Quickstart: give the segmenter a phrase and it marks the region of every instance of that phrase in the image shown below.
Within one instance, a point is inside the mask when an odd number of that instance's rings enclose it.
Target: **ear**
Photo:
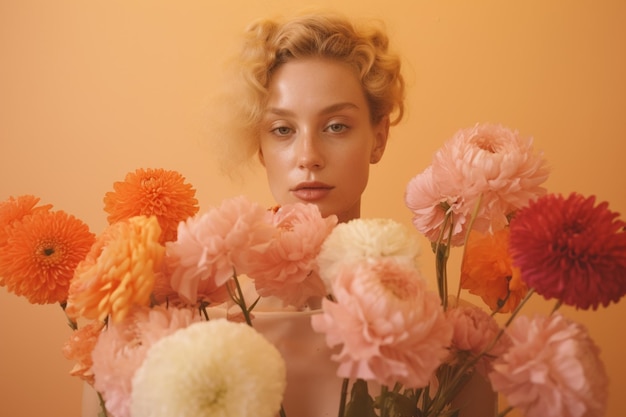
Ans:
[[[259,147],[258,153],[258,157],[261,164],[265,167],[265,163],[263,153],[261,147]]]
[[[383,156],[388,138],[389,129],[390,125],[389,117],[385,116],[374,127],[375,139],[374,145],[372,148],[370,156],[370,163],[375,164],[379,162]]]

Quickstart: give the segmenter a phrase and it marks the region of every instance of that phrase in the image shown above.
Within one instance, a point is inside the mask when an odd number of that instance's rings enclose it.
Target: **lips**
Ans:
[[[334,187],[324,183],[318,182],[303,182],[294,187],[291,191],[294,196],[300,200],[307,202],[313,202],[324,198],[331,192]]]

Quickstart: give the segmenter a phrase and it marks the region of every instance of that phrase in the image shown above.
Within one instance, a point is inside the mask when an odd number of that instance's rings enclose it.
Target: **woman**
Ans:
[[[324,216],[335,214],[342,223],[360,216],[361,196],[368,182],[369,166],[382,158],[388,138],[389,127],[398,123],[403,116],[404,85],[399,57],[389,51],[387,35],[381,25],[370,22],[361,26],[335,14],[308,14],[289,20],[260,20],[247,29],[242,51],[237,62],[238,68],[233,72],[238,78],[228,86],[235,108],[226,107],[230,140],[224,143],[226,151],[223,155],[228,169],[257,154],[266,171],[270,189],[278,205],[300,201],[316,204]]]
[[[399,56],[390,51],[388,36],[379,22],[368,21],[360,25],[336,14],[307,14],[288,20],[259,20],[246,29],[242,52],[236,61],[235,82],[226,85],[235,101],[225,108],[229,141],[224,142],[224,168],[228,170],[257,155],[265,169],[270,190],[278,205],[299,202],[316,204],[323,216],[336,215],[340,223],[361,217],[361,196],[367,185],[370,165],[380,161],[385,151],[390,127],[401,121],[404,111],[404,84]],[[308,312],[303,316],[294,313],[293,319],[285,320],[284,316],[267,324],[256,318],[255,326],[279,347],[288,362],[288,382],[284,405],[288,415],[319,417],[337,415],[340,379],[335,376],[336,364],[330,362],[324,340],[319,336],[301,332],[310,327]],[[462,417],[495,415],[495,397],[484,381],[477,381],[479,391],[471,390],[463,401],[468,401],[477,394],[487,400],[461,412]]]
[[[381,23],[370,21],[359,25],[337,14],[315,13],[284,20],[260,20],[247,27],[241,52],[234,62],[235,68],[228,72],[235,76],[225,84],[230,105],[220,107],[224,112],[219,123],[227,129],[217,137],[229,139],[221,142],[222,167],[228,173],[257,157],[265,169],[270,190],[278,205],[300,202],[315,204],[324,216],[336,215],[340,223],[361,217],[361,196],[367,185],[370,165],[379,162],[385,151],[390,127],[402,119],[404,108],[404,85],[399,57],[389,51],[389,41]],[[276,310],[280,303],[272,304],[270,297],[255,307],[254,326],[277,346],[287,361],[288,383],[283,403],[287,416],[312,417],[337,416],[342,380],[336,376],[336,363],[330,361],[330,354],[323,335],[311,333],[310,311],[291,313],[262,313],[258,310]]]

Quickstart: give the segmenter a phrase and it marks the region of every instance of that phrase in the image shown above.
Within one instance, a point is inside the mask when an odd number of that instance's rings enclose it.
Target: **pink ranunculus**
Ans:
[[[493,362],[493,371],[488,375],[494,389],[504,395],[510,405],[520,410],[525,417],[601,417],[605,416],[608,393],[608,381],[605,368],[599,356],[599,350],[583,326],[568,319],[556,312],[549,317],[537,316],[530,318],[526,316],[518,316],[507,330],[512,344],[507,351]]]
[[[480,200],[480,205],[473,227],[482,232],[498,230],[507,224],[507,216],[525,205],[531,200],[547,192],[541,185],[547,179],[549,170],[543,156],[534,152],[532,138],[522,138],[518,133],[500,125],[484,123],[459,131],[437,151],[429,168],[431,172],[415,178],[408,183],[406,197],[407,206],[414,212],[414,224],[419,227],[423,224],[423,231],[431,240],[440,234],[433,228],[442,217],[440,213],[433,214],[433,210],[451,211],[453,215],[452,245],[461,244],[472,214]],[[429,210],[427,205],[429,199],[433,207]],[[428,216],[425,221],[418,219],[424,215]],[[425,191],[425,198],[418,194]],[[443,233],[444,240],[448,233]]]
[[[268,211],[243,197],[236,197],[224,201],[221,205],[198,217],[194,217],[179,225],[177,241],[166,243],[166,264],[171,273],[171,286],[184,299],[191,304],[195,304],[199,297],[209,302],[221,302],[223,293],[221,289],[235,273],[246,274],[248,256],[250,250],[259,250],[267,246],[274,237],[276,230],[271,224]],[[220,299],[216,301],[211,294],[218,294]]]
[[[425,282],[414,267],[395,259],[382,257],[367,259],[344,265],[333,282],[333,292],[336,302],[324,299],[322,305],[323,313],[312,317],[312,325],[315,332],[325,333],[328,347],[342,346],[340,352],[331,357],[339,363],[337,374],[341,377],[374,380],[392,387],[397,381],[408,387],[422,387],[428,384],[434,372],[447,356],[452,334],[452,327],[446,320],[437,294],[427,290]]]
[[[445,219],[446,213],[453,208],[447,206],[447,198],[441,194],[439,183],[434,180],[432,166],[428,166],[425,170],[414,177],[408,183],[405,194],[405,202],[408,208],[412,211],[413,215],[412,222],[416,229],[432,242],[436,242],[440,237]],[[463,240],[467,224],[456,221],[452,233],[451,244],[454,246],[462,246]],[[447,240],[445,235],[441,237],[444,242]]]
[[[322,299],[326,294],[326,289],[317,272],[316,258],[324,241],[337,223],[337,217],[333,215],[324,219],[316,205],[297,203],[283,206],[273,215],[272,223],[277,228],[278,234],[270,243],[268,247],[261,251],[251,251],[248,266],[248,276],[253,279],[259,295],[266,297],[271,296],[277,297],[282,300],[285,305],[291,305],[300,308],[312,298]]]
[[[160,339],[195,322],[201,321],[201,317],[192,309],[180,309],[157,306],[153,308],[136,306],[121,322],[111,324],[100,335],[92,353],[93,363],[91,369],[95,378],[93,386],[103,396],[107,410],[115,417],[129,417],[129,411],[132,380],[135,372],[141,365],[150,347]]]
[[[618,219],[619,213],[610,211],[606,202],[595,205],[595,196],[585,197],[577,193],[572,193],[567,198],[560,195],[549,194],[532,202],[517,213],[511,224],[509,244],[514,265],[520,268],[522,281],[547,299],[555,298],[563,303],[582,309],[596,308],[600,305],[607,306],[612,302],[618,302],[626,293],[626,222]]]
[[[452,324],[453,328],[452,348],[456,351],[467,352],[474,357],[482,353],[492,344],[500,330],[499,326],[493,317],[479,307],[467,303],[450,308],[446,312],[447,319]],[[491,364],[492,360],[502,354],[508,345],[508,338],[504,337],[499,339],[482,357],[479,361],[476,366],[477,371],[486,376]]]
[[[75,361],[75,365],[70,372],[70,375],[79,377],[91,385],[94,383],[94,377],[92,369],[92,351],[106,323],[99,321],[92,321],[73,332],[69,339],[64,344],[62,350],[63,355],[69,360]]]

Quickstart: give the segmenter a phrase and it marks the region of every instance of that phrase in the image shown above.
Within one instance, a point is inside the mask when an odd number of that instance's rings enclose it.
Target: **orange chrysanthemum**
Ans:
[[[48,211],[53,205],[46,205],[38,207],[35,207],[40,199],[31,195],[23,195],[16,198],[12,197],[5,201],[0,203],[0,248],[5,245],[7,241],[6,230],[13,222],[21,220],[25,216],[40,211]],[[0,286],[4,286],[5,282],[1,272],[0,275]]]
[[[128,173],[123,181],[114,183],[114,192],[107,192],[104,199],[105,211],[110,214],[107,218],[110,224],[136,216],[143,215],[148,216],[155,215],[162,229],[161,243],[176,240],[178,224],[199,211],[198,201],[195,197],[195,189],[189,184],[184,182],[185,178],[175,171],[160,169],[139,169],[134,172]]]
[[[84,317],[88,319],[103,320],[110,315],[113,322],[121,321],[133,305],[148,305],[155,280],[155,273],[160,269],[165,249],[159,242],[161,230],[156,217],[136,216],[109,226],[96,242],[84,261],[79,264],[69,290],[68,305],[66,311],[71,318]]]
[[[0,274],[3,278],[3,283],[9,291],[17,295],[26,297],[32,304],[47,304],[63,302],[67,299],[68,289],[76,266],[83,260],[95,240],[95,235],[89,231],[88,226],[80,220],[62,211],[54,212],[39,210],[18,220],[4,228],[6,243],[0,251]]]
[[[95,377],[91,368],[93,363],[91,354],[97,342],[101,332],[104,326],[104,322],[94,321],[72,333],[71,337],[66,341],[62,349],[63,355],[69,360],[75,361],[75,365],[70,372],[70,376],[76,376],[93,385]]]
[[[53,207],[50,204],[37,207],[36,206],[40,199],[31,195],[23,195],[16,198],[12,197],[5,201],[0,203],[0,247],[6,244],[6,234],[5,229],[15,221],[21,220],[24,216],[36,213],[42,211],[48,211]]]
[[[467,245],[465,249],[465,257],[461,272],[461,287],[476,295],[480,296],[493,312],[497,310],[502,313],[511,312],[526,294],[528,289],[521,279],[519,268],[514,267],[509,252],[509,228],[504,228],[492,234],[482,234],[476,231],[472,231]]]

